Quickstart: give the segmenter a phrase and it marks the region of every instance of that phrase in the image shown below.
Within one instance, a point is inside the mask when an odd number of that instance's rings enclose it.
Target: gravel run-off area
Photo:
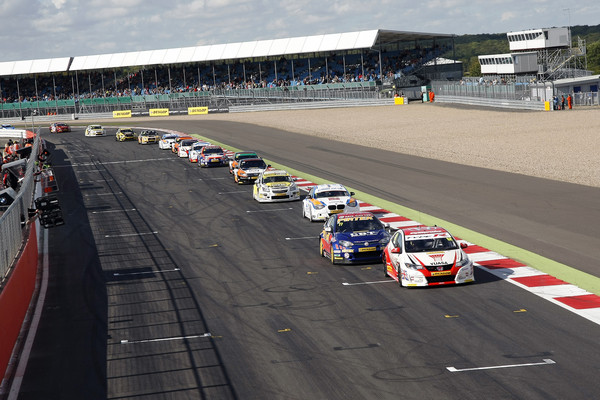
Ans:
[[[596,187],[600,187],[600,108],[596,107],[559,111],[518,111],[452,106],[419,102],[407,105],[257,112],[218,114],[210,114],[197,118],[202,119],[235,121],[270,127],[423,157]]]

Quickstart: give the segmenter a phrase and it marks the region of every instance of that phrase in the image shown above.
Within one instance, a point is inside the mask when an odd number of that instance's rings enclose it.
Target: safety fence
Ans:
[[[35,139],[27,164],[25,175],[21,181],[15,198],[5,211],[0,216],[0,282],[4,282],[24,242],[23,231],[24,223],[28,220],[28,209],[32,207],[35,184],[35,177],[36,163],[40,146],[40,139],[38,134]]]
[[[381,87],[374,82],[357,82],[258,88],[246,89],[214,89],[206,91],[175,92],[168,94],[160,94],[88,98],[10,103],[0,103],[0,118],[5,119],[19,118],[24,119],[32,115],[42,116],[67,115],[76,115],[124,110],[145,110],[152,108],[186,109],[190,107],[222,107],[228,105],[268,104],[314,101],[335,100],[357,100],[378,98]]]

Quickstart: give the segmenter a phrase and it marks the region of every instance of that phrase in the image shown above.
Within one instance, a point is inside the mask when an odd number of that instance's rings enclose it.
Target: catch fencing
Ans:
[[[28,160],[25,175],[20,183],[16,198],[0,216],[0,281],[3,284],[24,242],[24,224],[28,218],[28,210],[32,207],[35,188],[35,178],[36,162],[38,158],[40,143],[39,135],[37,135],[33,144],[31,154]]]

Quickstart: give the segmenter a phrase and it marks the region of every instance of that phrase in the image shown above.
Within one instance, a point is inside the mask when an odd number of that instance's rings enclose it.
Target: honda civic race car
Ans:
[[[302,211],[303,209],[303,217],[307,217],[310,221],[321,220],[325,220],[331,215],[346,212],[357,212],[361,210],[357,200],[352,197],[354,193],[348,191],[342,184],[321,184],[312,187],[308,194],[303,200]]]
[[[431,227],[422,226],[400,229],[394,234],[385,249],[382,257],[385,275],[394,278],[402,286],[410,287],[455,284],[474,282],[474,270],[472,261],[462,249],[466,248],[467,244],[463,242],[458,243],[452,235],[441,227]]]
[[[260,202],[266,202],[289,201],[299,200],[299,191],[298,187],[290,174],[283,170],[267,169],[259,175],[254,184],[253,193],[253,198]]]
[[[152,130],[143,130],[138,136],[138,143],[144,145],[142,144],[158,143],[160,139],[156,131]]]
[[[194,163],[198,162],[200,155],[201,150],[206,146],[208,146],[211,144],[208,142],[202,141],[198,141],[194,143],[193,142],[191,149],[189,150],[188,157],[190,162]]]
[[[164,134],[159,142],[159,149],[164,150],[169,150],[172,148],[172,144],[179,135],[175,134]]]
[[[214,145],[208,145],[210,146],[205,146],[201,149],[200,154],[198,161],[198,165],[201,167],[218,166],[226,166],[228,159],[225,155],[222,147]]]
[[[267,165],[262,158],[251,158],[249,159],[240,160],[240,161],[237,167],[234,171],[233,177],[235,182],[241,184],[255,181],[260,174],[269,167]]]
[[[178,154],[179,143],[184,140],[194,139],[193,137],[189,136],[177,136],[173,142],[171,144],[171,149],[172,153]]]
[[[232,158],[229,161],[229,174],[233,174],[240,160],[244,159],[253,158],[259,158],[259,157],[256,152],[246,151],[241,151],[243,152],[238,152],[234,153]]]
[[[100,125],[88,125],[85,131],[85,136],[90,136],[92,137],[97,136],[104,136],[105,132],[104,128]]]
[[[187,139],[179,142],[177,149],[177,153],[178,157],[183,158],[188,158],[189,156],[189,152],[191,149],[193,144],[199,141],[197,140],[199,139]]]
[[[71,130],[70,126],[69,125],[65,123],[55,122],[50,125],[49,129],[51,133],[55,133],[70,132]]]
[[[136,137],[134,132],[133,129],[129,128],[119,128],[116,133],[115,138],[116,141],[124,142],[125,141],[136,140]]]
[[[332,264],[341,263],[366,262],[380,262],[383,250],[390,240],[390,236],[385,225],[373,214],[368,212],[334,214],[329,217],[325,224],[319,238],[320,254],[329,258]]]

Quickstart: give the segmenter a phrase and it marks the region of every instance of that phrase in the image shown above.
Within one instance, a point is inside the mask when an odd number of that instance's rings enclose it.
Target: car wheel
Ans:
[[[382,261],[383,267],[384,277],[388,277],[387,268],[387,258],[384,252],[383,254]]]
[[[320,256],[322,257],[326,256],[324,254],[323,246],[323,243],[321,238],[319,238],[319,240]]]
[[[310,208],[309,215],[308,217],[310,222],[314,222],[315,220],[313,216],[312,208]]]
[[[336,264],[334,257],[334,253],[332,248],[330,248],[329,255],[331,264]]]

